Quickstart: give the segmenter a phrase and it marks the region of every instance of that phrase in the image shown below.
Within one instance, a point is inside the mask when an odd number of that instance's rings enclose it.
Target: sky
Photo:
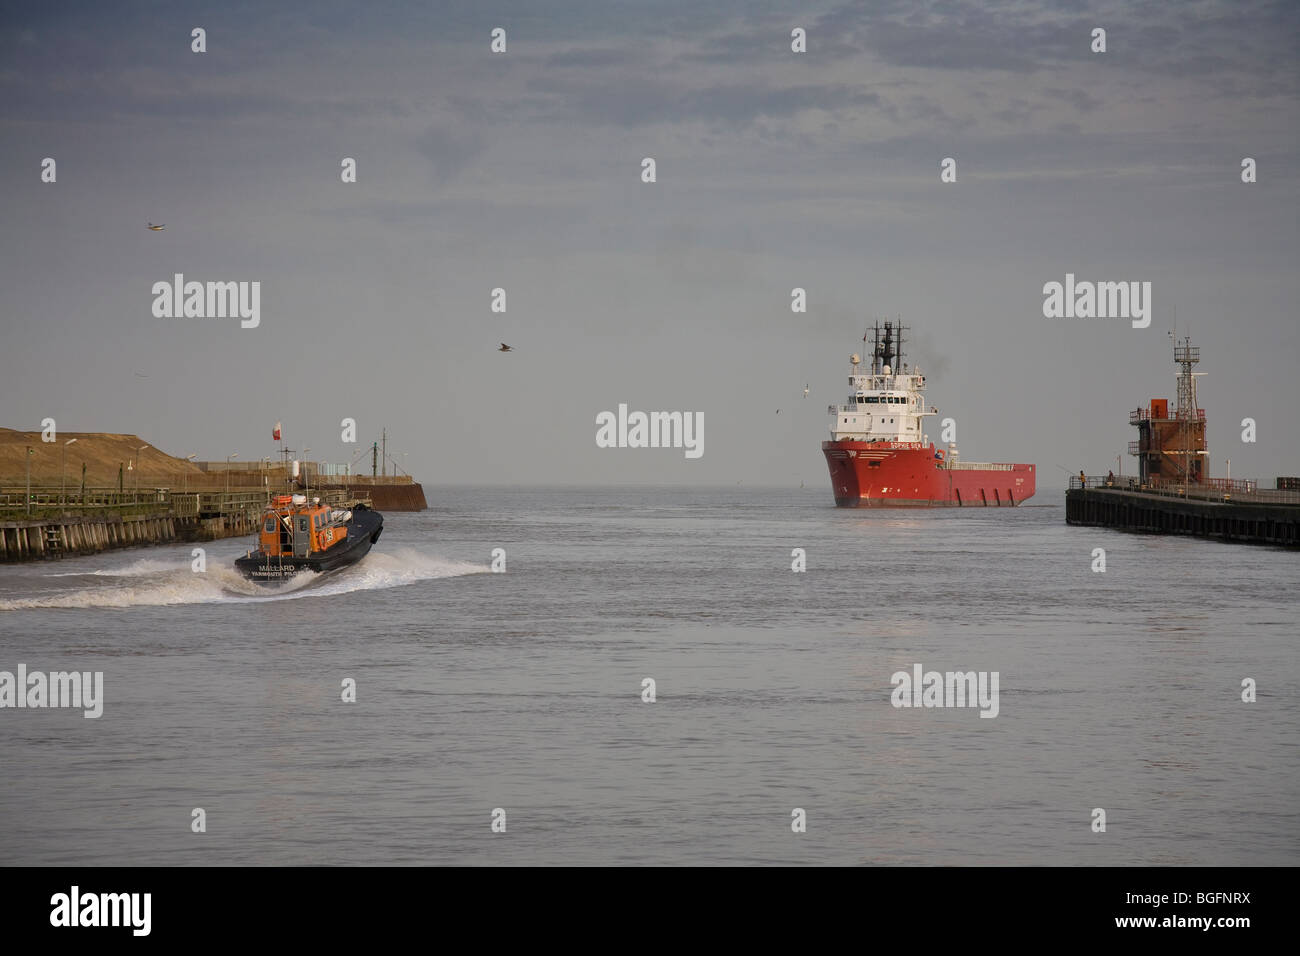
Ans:
[[[387,428],[390,454],[425,484],[829,484],[820,446],[867,324],[901,317],[941,417],[953,417],[965,460],[1036,463],[1040,486],[1064,487],[1066,472],[1130,471],[1128,410],[1176,393],[1170,329],[1201,347],[1199,399],[1207,414],[1211,475],[1261,479],[1300,474],[1300,322],[1297,107],[1300,6],[1293,3],[753,2],[527,2],[323,3],[5,3],[0,6],[0,426],[132,433],[174,455],[251,460],[275,454],[272,427],[311,459],[347,463]],[[1151,282],[1153,322],[1044,317],[1044,285],[1070,273],[1081,280]],[[179,273],[188,280],[260,282],[260,325],[244,329],[237,318],[156,318],[152,286]],[[619,408],[703,414],[705,450],[598,448],[596,417]],[[791,312],[793,288],[807,290],[807,312]],[[356,419],[357,444],[342,441],[342,419]],[[356,159],[356,183],[341,182],[343,158]],[[491,312],[493,288],[506,289],[506,312]],[[191,51],[193,28],[206,30],[206,53]],[[1255,159],[1257,182],[1242,183],[1243,158]],[[943,159],[955,159],[956,182],[940,182]],[[806,52],[791,51],[793,29],[806,30]],[[44,158],[56,160],[56,182],[41,181]],[[643,158],[655,159],[656,182],[642,182]],[[505,30],[506,52],[491,51],[493,29]],[[1256,441],[1242,441],[1243,418],[1256,420]],[[1092,52],[1094,28],[1105,29],[1106,52]]]

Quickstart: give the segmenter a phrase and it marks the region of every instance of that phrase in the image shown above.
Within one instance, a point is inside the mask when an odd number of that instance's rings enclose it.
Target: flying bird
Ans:
[[[137,370],[133,373],[139,377],[145,378],[150,377],[146,374]]]
[[[809,393],[809,386],[810,385],[806,384],[803,391],[803,397],[806,399]]]
[[[506,352],[513,351],[513,347],[510,346],[503,342],[498,350],[500,352]]]
[[[781,409],[777,409],[776,412],[776,414],[780,414]]]
[[[160,225],[156,225],[149,222],[146,227],[152,231],[161,231],[165,228],[165,224]]]

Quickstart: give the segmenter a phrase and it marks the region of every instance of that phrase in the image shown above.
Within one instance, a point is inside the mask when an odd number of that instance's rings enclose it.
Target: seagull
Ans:
[[[498,351],[503,352],[508,352],[513,350],[513,347],[510,346],[503,342],[498,350]]]
[[[810,385],[806,384],[803,391],[803,397],[806,399],[809,393],[809,386]]]
[[[781,409],[777,409],[776,412],[776,414],[780,414]]]
[[[150,222],[146,227],[152,231],[161,231],[165,228],[165,224],[161,225],[155,225]]]
[[[137,370],[133,373],[139,377],[145,378],[150,377],[146,374]]]

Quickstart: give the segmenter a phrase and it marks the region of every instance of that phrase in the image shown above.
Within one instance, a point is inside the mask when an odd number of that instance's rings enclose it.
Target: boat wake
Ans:
[[[95,577],[109,579],[109,583],[94,587],[55,591],[34,597],[0,600],[0,611],[40,608],[120,608],[219,603],[253,603],[336,595],[359,591],[399,587],[422,581],[489,572],[488,566],[436,557],[406,547],[380,553],[372,552],[354,566],[322,575],[303,573],[282,584],[265,586],[249,581],[229,566],[209,562],[206,573],[193,573],[188,559],[178,563],[146,558],[120,568],[53,574],[46,577]],[[147,583],[137,580],[147,575]]]

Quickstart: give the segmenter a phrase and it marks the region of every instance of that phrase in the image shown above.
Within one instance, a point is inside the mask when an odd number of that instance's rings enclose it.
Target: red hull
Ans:
[[[828,463],[836,505],[841,507],[930,506],[1015,506],[1035,494],[1035,466],[1030,464],[999,464],[982,467],[947,468],[947,462],[937,459],[934,445],[923,446],[917,443],[844,441],[824,441],[822,447]]]

